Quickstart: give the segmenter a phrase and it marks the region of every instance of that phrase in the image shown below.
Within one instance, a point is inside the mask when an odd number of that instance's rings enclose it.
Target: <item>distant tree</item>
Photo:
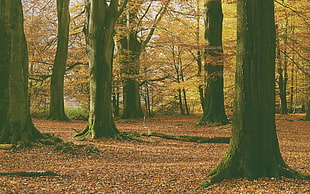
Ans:
[[[28,54],[26,41],[24,33],[23,20],[23,13],[21,0],[0,0],[0,42],[1,40],[0,49],[0,143],[17,143],[21,142],[28,143],[32,142],[39,138],[43,138],[41,134],[33,125],[30,115],[30,109],[28,91]]]
[[[224,94],[223,89],[224,85],[223,76],[223,60],[222,37],[222,29],[223,19],[222,6],[221,1],[205,1],[205,40],[206,44],[205,53],[205,67],[206,81],[204,91],[203,113],[197,125],[206,125],[210,123],[214,123],[227,124],[228,120],[225,112],[224,103]]]
[[[237,61],[235,87],[233,128],[229,147],[225,156],[219,166],[213,170],[208,175],[210,179],[203,185],[206,186],[227,179],[242,177],[252,180],[262,177],[277,177],[310,178],[290,168],[284,161],[281,155],[276,132],[275,121],[275,108],[274,104],[275,98],[275,36],[274,13],[274,0],[238,0],[237,53]]]
[[[58,24],[57,49],[51,78],[50,93],[50,101],[49,114],[47,119],[64,121],[69,120],[65,113],[64,108],[64,76],[66,67],[66,63],[68,54],[69,27],[70,21],[69,6],[70,0],[57,0],[57,6]]]
[[[141,55],[152,37],[154,33],[159,22],[160,22],[167,10],[167,8],[171,0],[167,0],[162,3],[160,10],[156,13],[155,18],[151,27],[148,33],[144,39],[143,39],[137,35],[141,32],[140,25],[142,20],[146,15],[150,9],[152,2],[149,5],[147,9],[141,18],[138,18],[138,12],[141,5],[142,1],[134,2],[133,8],[128,14],[129,17],[125,16],[121,18],[122,20],[120,23],[123,25],[129,25],[130,27],[125,34],[120,37],[119,44],[120,48],[125,56],[121,67],[123,76],[124,110],[121,118],[143,118],[144,114],[141,107],[140,96],[140,84],[138,80],[140,69],[140,61]]]
[[[125,0],[120,10],[118,8],[119,0],[85,0],[85,6],[86,20],[85,31],[88,57],[90,69],[90,110],[88,123],[84,130],[74,136],[90,135],[92,138],[107,137],[111,137],[119,133],[119,132],[115,125],[112,115],[112,69],[114,45],[113,37],[114,37],[116,21],[127,3],[127,0]]]

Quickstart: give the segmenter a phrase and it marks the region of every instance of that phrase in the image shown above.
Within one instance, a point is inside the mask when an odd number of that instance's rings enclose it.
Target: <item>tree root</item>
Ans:
[[[191,136],[178,136],[172,135],[156,132],[141,133],[137,132],[122,132],[125,134],[129,136],[133,136],[137,137],[142,136],[153,136],[171,140],[174,140],[187,142],[206,143],[225,143],[229,144],[230,138],[228,137],[209,137]]]
[[[239,170],[238,166],[233,166],[230,164],[225,163],[227,164],[226,165],[221,163],[218,167],[213,170],[207,175],[208,179],[200,184],[201,187],[208,187],[216,183],[218,183],[224,180],[236,178],[245,178],[250,181],[256,180],[256,179],[265,177],[268,178],[272,178],[272,177],[281,179],[283,177],[295,179],[306,180],[310,180],[310,175],[306,175],[302,174],[291,168],[285,164],[279,164],[277,170],[274,174],[272,173],[268,175],[262,175],[253,177],[249,177],[244,174],[245,173]]]

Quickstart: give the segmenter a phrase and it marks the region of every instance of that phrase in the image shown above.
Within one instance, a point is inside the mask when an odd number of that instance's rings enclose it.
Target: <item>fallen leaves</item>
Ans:
[[[38,129],[46,133],[51,133],[67,142],[72,142],[76,145],[89,145],[97,148],[101,151],[94,153],[85,151],[65,152],[55,149],[55,145],[47,145],[40,147],[27,148],[13,152],[6,150],[0,150],[0,171],[53,171],[61,176],[51,177],[34,177],[0,176],[0,191],[4,193],[304,193],[310,192],[310,180],[280,179],[264,178],[253,181],[242,179],[227,180],[213,185],[207,188],[199,187],[200,183],[206,180],[206,175],[220,162],[226,151],[227,144],[208,143],[204,144],[163,139],[158,137],[144,136],[138,137],[142,142],[124,140],[120,141],[109,139],[92,140],[86,137],[83,141],[76,139],[70,137],[75,133],[72,128],[83,129],[86,123],[81,121],[62,122],[39,120],[34,120]],[[149,129],[153,132],[162,133],[179,136],[183,135],[209,137],[229,137],[231,126],[203,127],[193,127],[200,117],[194,116],[163,117],[147,119],[145,123],[141,120],[120,120],[116,122],[119,131],[137,131],[145,134]],[[277,120],[278,133],[281,150],[284,158],[291,167],[305,174],[310,174],[310,145],[309,122],[299,121],[302,115],[277,116],[282,120]]]

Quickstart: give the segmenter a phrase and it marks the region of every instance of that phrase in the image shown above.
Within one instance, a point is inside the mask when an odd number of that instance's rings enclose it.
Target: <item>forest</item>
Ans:
[[[0,0],[0,193],[306,193],[310,192],[310,124],[310,113],[309,12],[310,4],[308,0],[157,0],[41,0]]]

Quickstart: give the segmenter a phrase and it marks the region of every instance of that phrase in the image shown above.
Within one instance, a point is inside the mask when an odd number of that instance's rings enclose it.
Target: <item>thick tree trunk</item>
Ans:
[[[50,105],[49,114],[47,119],[64,121],[69,120],[65,113],[64,108],[64,77],[65,71],[68,52],[69,27],[70,22],[69,5],[70,0],[57,0],[58,25],[58,34],[57,49],[54,64],[51,80],[50,91]]]
[[[128,13],[129,17],[127,21],[126,15],[121,21],[124,27],[128,25],[131,29],[126,29],[129,31],[127,35],[122,37],[122,38],[119,42],[123,51],[127,57],[124,59],[128,62],[123,63],[123,68],[122,73],[124,73],[124,101],[124,111],[121,118],[143,118],[144,116],[141,105],[140,96],[140,87],[138,79],[140,67],[140,57],[142,52],[150,40],[156,28],[158,23],[162,18],[164,14],[167,10],[167,7],[171,0],[167,0],[162,6],[158,13],[156,14],[153,26],[149,30],[149,32],[144,41],[138,39],[139,30],[137,30],[138,24],[136,24],[137,19],[137,15],[139,11],[139,6],[143,5],[143,1],[135,1],[136,4],[133,4],[133,7],[130,7]]]
[[[124,109],[123,113],[121,117],[122,119],[135,118],[143,118],[144,115],[141,107],[140,94],[140,89],[138,81],[134,79],[126,79],[124,85],[123,92],[124,90]]]
[[[224,107],[224,94],[223,89],[224,85],[223,78],[223,60],[222,37],[222,24],[223,18],[221,1],[207,1],[205,7],[206,16],[205,31],[206,48],[205,49],[206,59],[205,64],[206,82],[204,99],[203,106],[203,113],[197,125],[207,125],[211,123],[223,124],[227,124],[228,122]]]
[[[118,1],[116,0],[110,2],[94,0],[86,0],[85,2],[86,20],[87,18],[85,31],[87,47],[87,51],[90,68],[90,108],[88,124],[83,131],[74,136],[90,135],[93,138],[108,137],[112,137],[120,132],[116,128],[112,114],[112,66],[114,45],[113,40],[115,23],[117,18],[117,11]]]
[[[8,1],[4,0],[0,0],[0,59],[0,143],[10,143],[14,144],[20,142],[30,143],[43,136],[41,134],[33,125],[30,115],[30,109],[28,91],[28,55],[26,41],[23,26],[23,18],[22,5],[20,0],[12,0]]]
[[[238,5],[238,28],[237,61],[234,104],[234,114],[232,134],[229,147],[226,155],[218,167],[209,173],[209,179],[205,186],[227,179],[239,177],[245,177],[250,180],[256,179],[262,177],[278,177],[282,176],[300,178],[304,177],[288,167],[282,158],[280,151],[276,132],[274,110],[275,91],[274,85],[275,79],[274,75],[275,65],[275,40],[274,11],[273,0],[254,0],[250,1],[244,0],[239,0]]]
[[[139,61],[141,53],[141,42],[139,42],[136,32],[130,32],[129,37],[124,37],[120,42],[121,47],[124,51],[125,56],[122,63],[123,87],[124,97],[124,110],[121,118],[125,119],[132,118],[143,118],[144,116],[141,105],[140,96],[140,86],[138,80],[139,73],[140,67]]]

